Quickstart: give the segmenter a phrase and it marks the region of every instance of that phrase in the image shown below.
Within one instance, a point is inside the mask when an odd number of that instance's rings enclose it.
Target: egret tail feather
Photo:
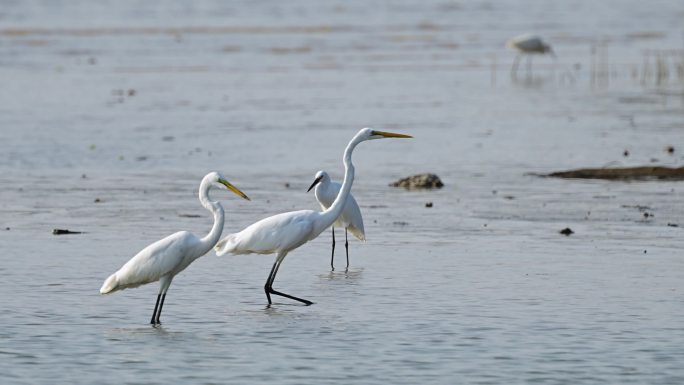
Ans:
[[[109,294],[115,291],[119,290],[119,282],[115,272],[114,274],[110,275],[105,281],[100,290],[100,294]]]
[[[234,238],[235,238],[233,234],[229,235],[219,241],[214,248],[215,251],[217,256],[222,256],[230,251],[234,242]]]

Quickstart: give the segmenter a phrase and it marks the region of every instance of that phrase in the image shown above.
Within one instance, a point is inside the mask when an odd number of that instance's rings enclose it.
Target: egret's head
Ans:
[[[388,138],[412,138],[412,136],[408,135],[401,134],[381,131],[375,130],[371,128],[363,128],[359,133],[364,140],[370,140]]]
[[[316,173],[314,180],[310,187],[308,188],[307,192],[311,191],[317,184],[321,183],[325,183],[330,181],[330,178],[326,171],[321,170]]]
[[[225,179],[222,175],[217,172],[212,172],[204,178],[209,178],[211,185],[219,187],[224,186],[229,190],[239,196],[247,200],[250,200],[250,198],[240,190]]]

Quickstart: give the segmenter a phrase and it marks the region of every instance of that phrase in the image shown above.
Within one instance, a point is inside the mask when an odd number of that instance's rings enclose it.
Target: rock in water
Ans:
[[[574,233],[574,231],[569,228],[566,228],[561,230],[558,232],[563,235],[568,236]]]
[[[442,188],[444,185],[438,176],[430,173],[424,174],[419,174],[407,177],[399,180],[390,184],[390,186],[397,187],[403,187],[407,189],[425,189]]]

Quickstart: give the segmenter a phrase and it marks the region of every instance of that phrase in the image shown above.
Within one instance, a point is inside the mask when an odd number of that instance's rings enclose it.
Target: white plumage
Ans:
[[[210,233],[202,239],[187,231],[180,231],[153,243],[143,249],[127,262],[118,270],[106,279],[100,290],[100,294],[108,294],[129,288],[133,288],[160,280],[160,287],[152,318],[150,324],[158,324],[166,293],[175,275],[187,268],[193,261],[207,253],[216,243],[219,239],[224,225],[224,211],[221,203],[209,201],[208,192],[211,187],[220,184],[243,198],[248,199],[246,195],[227,181],[219,173],[211,172],[204,177],[199,187],[199,199],[202,205],[214,215],[214,223]]]
[[[543,54],[549,52],[553,52],[549,44],[543,41],[541,37],[535,35],[529,34],[524,34],[512,38],[508,41],[506,45],[508,48],[517,50],[523,53],[536,53]]]
[[[334,262],[335,238],[334,227],[340,227],[345,229],[345,248],[347,260],[347,269],[349,265],[348,248],[347,231],[351,232],[358,240],[365,241],[365,233],[362,215],[358,204],[352,194],[349,194],[343,209],[342,213],[333,224],[332,233],[331,267],[334,271]],[[341,189],[341,184],[333,181],[325,171],[321,170],[316,173],[314,181],[309,190],[315,186],[315,196],[323,211],[330,207]]]
[[[531,54],[542,54],[549,53],[554,58],[556,57],[550,45],[547,43],[539,36],[530,34],[524,34],[511,38],[506,44],[506,46],[511,49],[519,51],[511,68],[511,72],[514,77],[517,73],[518,67],[520,59],[523,54],[528,55],[527,66],[528,73],[531,72]]]
[[[264,287],[269,305],[272,303],[270,294],[278,295],[310,305],[310,301],[276,291],[272,287],[280,265],[288,253],[316,237],[335,222],[342,212],[344,205],[351,190],[354,176],[354,167],[351,161],[351,156],[354,149],[358,144],[366,140],[386,138],[391,137],[406,138],[411,136],[390,133],[364,128],[357,133],[348,144],[344,152],[343,161],[345,168],[345,178],[338,195],[332,204],[327,210],[320,212],[309,210],[294,211],[280,214],[263,219],[249,226],[238,233],[231,234],[219,241],[215,248],[216,254],[220,256],[228,253],[235,254],[267,254],[276,253],[276,259]]]

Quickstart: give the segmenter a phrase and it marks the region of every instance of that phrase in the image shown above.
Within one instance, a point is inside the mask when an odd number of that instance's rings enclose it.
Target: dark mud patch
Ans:
[[[66,229],[53,229],[52,234],[55,235],[62,235],[77,234],[81,234],[84,232],[78,231],[73,231]]]
[[[547,174],[542,174],[539,176],[576,179],[593,179],[616,180],[684,180],[684,167],[675,168],[659,166],[643,166],[639,167],[617,168],[587,168],[564,171],[554,172]]]

